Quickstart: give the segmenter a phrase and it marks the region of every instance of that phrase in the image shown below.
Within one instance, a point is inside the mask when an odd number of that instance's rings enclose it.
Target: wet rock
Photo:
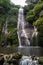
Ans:
[[[0,54],[0,65],[3,65],[4,61],[4,55],[2,54]]]
[[[22,56],[21,61],[20,59],[20,64],[18,65],[39,65],[39,64],[38,60],[35,60],[35,56],[30,57],[32,56],[27,57],[29,56]],[[36,58],[37,58],[37,57],[36,56]]]
[[[22,55],[22,54],[18,52],[19,53],[14,53],[12,56],[11,64],[12,62],[13,64],[14,65],[19,65],[19,60],[21,59]]]
[[[39,57],[33,56],[31,56],[32,60],[39,60]]]
[[[18,52],[18,53],[13,54],[12,58],[15,59],[21,59],[22,55],[22,54]]]
[[[4,61],[3,65],[9,65],[9,63],[5,62]]]

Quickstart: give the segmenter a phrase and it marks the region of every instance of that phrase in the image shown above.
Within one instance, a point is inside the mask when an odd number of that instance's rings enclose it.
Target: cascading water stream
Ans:
[[[7,29],[8,17],[7,18],[2,30],[2,33],[7,34],[7,32],[8,34]]]
[[[24,55],[20,61],[20,65],[39,65],[38,60],[32,60],[31,57],[25,56]]]
[[[7,36],[7,32],[8,34],[7,28],[8,22],[8,18],[7,16],[6,21],[3,26],[2,31],[3,34],[4,32],[4,43],[6,46]],[[2,42],[2,37],[1,40]]]
[[[25,30],[25,26],[26,22],[25,23],[23,12],[23,8],[20,8],[19,11],[18,16],[18,20],[17,29],[18,29],[17,33],[18,33],[19,44],[20,48],[21,46],[25,45],[23,46],[27,45],[30,45],[30,40],[29,42],[28,37]],[[25,39],[23,39],[24,36]],[[23,44],[24,45],[22,45],[22,44]]]
[[[34,25],[34,31],[32,35],[33,38],[35,34],[36,38],[38,34],[38,33],[37,29]]]

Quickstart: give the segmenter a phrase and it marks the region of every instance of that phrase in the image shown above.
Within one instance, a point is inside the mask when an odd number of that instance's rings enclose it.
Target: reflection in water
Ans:
[[[18,47],[18,51],[22,54],[28,56],[34,56],[32,55],[37,56],[43,56],[43,52],[42,54],[43,50],[43,48],[42,48],[35,46],[29,46],[31,47],[25,46],[20,47],[22,48]]]

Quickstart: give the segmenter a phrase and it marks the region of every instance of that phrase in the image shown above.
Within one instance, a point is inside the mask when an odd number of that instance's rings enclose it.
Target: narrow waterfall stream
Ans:
[[[29,42],[28,37],[25,31],[25,27],[26,21],[25,23],[23,12],[23,8],[21,8],[19,9],[18,18],[18,23],[17,27],[18,31],[17,30],[19,42],[19,47],[24,46],[25,46],[29,45],[30,47],[30,40]]]
[[[2,33],[7,34],[7,32],[8,34],[7,29],[8,17],[7,18],[2,30]]]
[[[7,40],[7,35],[8,31],[7,28],[8,22],[8,18],[7,16],[5,23],[4,23],[2,28],[3,40],[1,37],[1,39],[2,46],[4,42],[5,46],[8,44],[6,44]]]

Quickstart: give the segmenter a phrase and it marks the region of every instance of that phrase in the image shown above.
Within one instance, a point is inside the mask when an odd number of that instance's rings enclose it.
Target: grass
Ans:
[[[39,57],[39,64],[42,65],[43,65],[43,57]]]

